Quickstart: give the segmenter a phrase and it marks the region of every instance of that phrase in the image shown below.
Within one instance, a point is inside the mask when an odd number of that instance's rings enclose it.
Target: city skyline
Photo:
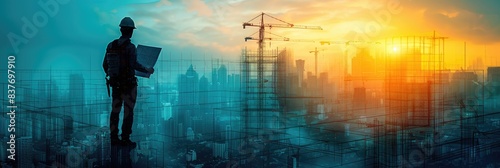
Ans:
[[[466,0],[387,0],[275,1],[253,0],[140,0],[110,1],[41,0],[29,5],[21,1],[7,1],[0,7],[5,13],[0,18],[6,24],[0,31],[0,52],[7,64],[0,66],[3,101],[0,130],[0,167],[215,167],[274,167],[280,168],[367,167],[499,167],[500,145],[500,72],[500,2],[495,0],[470,1]],[[137,67],[134,60],[123,61],[121,56],[135,57],[133,51],[139,50],[137,58],[149,54],[128,44],[127,48],[105,48],[110,40],[130,35],[133,30],[131,41],[135,45],[157,46],[161,51],[154,67]],[[152,73],[150,77],[142,77],[128,68],[123,82],[109,73],[127,66]],[[122,114],[116,103],[124,100],[126,108]],[[125,132],[117,143],[116,127]]]

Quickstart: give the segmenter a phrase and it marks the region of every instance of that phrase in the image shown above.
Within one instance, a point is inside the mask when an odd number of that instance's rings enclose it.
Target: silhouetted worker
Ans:
[[[109,93],[109,86],[112,86],[112,109],[110,117],[111,145],[134,146],[135,148],[136,143],[130,140],[130,135],[132,132],[132,127],[134,114],[133,112],[136,101],[137,93],[137,79],[135,76],[135,70],[147,73],[154,73],[154,68],[147,68],[137,62],[137,54],[135,45],[131,43],[131,39],[135,25],[133,21],[130,17],[126,17],[121,20],[120,25],[121,37],[109,43],[107,47],[105,57],[103,63],[103,67],[106,74],[108,89],[108,95]],[[122,127],[121,141],[118,136],[118,132],[119,114],[123,105],[123,112],[124,111]]]

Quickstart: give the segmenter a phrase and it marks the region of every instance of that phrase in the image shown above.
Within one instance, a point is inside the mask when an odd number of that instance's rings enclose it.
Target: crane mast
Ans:
[[[257,66],[257,99],[258,97],[257,103],[258,119],[259,117],[258,126],[259,128],[263,128],[264,124],[263,113],[267,110],[264,108],[265,104],[265,95],[264,84],[266,81],[264,78],[264,69],[265,69],[264,65],[265,61],[264,58],[265,40],[270,40],[291,41],[287,38],[282,36],[282,39],[265,38],[266,28],[270,29],[275,28],[288,28],[303,29],[322,30],[322,28],[318,26],[308,26],[296,25],[289,23],[277,18],[262,12],[262,13],[253,18],[249,21],[242,24],[244,30],[247,27],[258,27],[258,39],[250,37],[245,37],[245,41],[250,40],[258,40],[258,53],[256,62]],[[281,22],[276,24],[274,23],[269,23],[265,22],[265,17],[263,16],[267,16],[275,21]],[[259,23],[251,23],[254,21],[259,21]],[[246,109],[249,109],[248,104],[246,104]],[[249,121],[245,121],[247,125]],[[244,61],[248,64],[247,60]],[[248,71],[244,73],[249,73]]]

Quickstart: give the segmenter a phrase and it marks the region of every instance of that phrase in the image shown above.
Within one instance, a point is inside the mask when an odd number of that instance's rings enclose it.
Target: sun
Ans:
[[[394,47],[392,48],[393,52],[397,52],[398,50],[398,48],[396,47]]]

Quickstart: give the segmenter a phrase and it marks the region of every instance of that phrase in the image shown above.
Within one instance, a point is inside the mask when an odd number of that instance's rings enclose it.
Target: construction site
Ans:
[[[318,71],[318,48],[311,49],[308,60],[294,59],[293,47],[280,48],[267,46],[266,41],[281,41],[285,43],[294,39],[266,32],[270,29],[286,28],[298,31],[321,31],[322,27],[296,25],[262,13],[242,25],[243,29],[258,30],[252,35],[241,40],[258,42],[254,46],[242,49],[239,62],[220,59],[175,59],[166,53],[162,53],[158,65],[163,71],[158,75],[139,82],[138,93],[132,139],[138,142],[137,148],[128,153],[112,154],[109,139],[109,116],[111,99],[105,94],[104,76],[92,75],[102,71],[99,67],[69,72],[56,70],[24,70],[18,72],[18,105],[19,121],[17,135],[20,141],[18,167],[105,167],[126,161],[133,167],[232,167],[251,168],[255,167],[294,168],[372,167],[376,168],[417,167],[500,167],[500,92],[500,65],[481,69],[446,69],[445,57],[459,57],[445,53],[445,45],[448,38],[435,33],[417,36],[391,36],[379,41],[313,41],[319,48],[339,44],[343,50],[338,57],[339,62],[331,63],[338,71]],[[161,83],[159,79],[174,76],[175,80]],[[5,135],[6,125],[2,123],[0,134]],[[7,154],[3,148],[0,153],[3,160]]]
[[[336,167],[442,167],[499,166],[492,159],[499,156],[499,116],[496,87],[499,67],[490,67],[486,70],[454,70],[445,68],[445,44],[447,37],[433,35],[391,37],[379,42],[350,41],[346,42],[330,41],[321,41],[321,43],[338,43],[348,45],[362,44],[369,47],[357,48],[350,52],[357,53],[349,66],[345,59],[344,72],[332,72],[343,75],[336,79],[328,76],[328,72],[317,73],[317,49],[310,52],[315,54],[315,74],[309,73],[305,77],[304,60],[293,60],[288,49],[264,49],[263,41],[277,39],[263,37],[265,28],[277,27],[307,29],[321,29],[313,26],[298,26],[285,22],[278,24],[264,24],[264,13],[260,17],[260,25],[246,22],[242,25],[259,27],[260,38],[246,38],[260,40],[258,51],[244,50],[242,54],[242,93],[243,99],[242,118],[239,141],[253,150],[251,157],[237,161],[243,167]],[[382,54],[375,58],[370,54],[370,50],[381,50]],[[234,153],[241,152],[241,148],[233,148]],[[270,19],[280,20],[270,16]]]

